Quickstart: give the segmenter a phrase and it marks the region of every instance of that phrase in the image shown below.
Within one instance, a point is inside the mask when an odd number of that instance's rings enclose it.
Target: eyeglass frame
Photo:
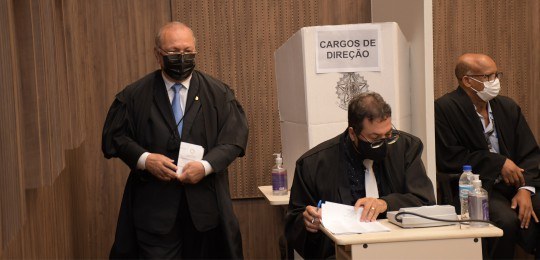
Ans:
[[[176,52],[169,52],[164,50],[159,47],[156,47],[156,48],[160,53],[166,55],[164,56],[168,56],[171,61],[182,61],[193,62],[195,59],[197,52],[182,52],[184,51]],[[187,59],[186,60],[186,55],[193,55],[191,58]],[[173,56],[178,56],[179,54],[180,58],[170,57]]]
[[[358,134],[361,136],[369,143],[370,143],[371,148],[375,149],[381,147],[384,143],[389,144],[387,145],[394,144],[399,138],[400,134],[399,133],[399,129],[398,131],[392,123],[392,129],[388,132],[392,135],[390,137],[382,138],[372,141],[360,133]]]
[[[480,82],[480,81],[472,77],[482,77],[486,79],[488,80],[486,80],[481,82],[486,82],[486,81],[491,83],[495,81],[497,79],[503,76],[503,72],[496,72],[488,75],[484,74],[480,74],[466,75],[464,76],[470,77],[472,79],[477,80],[475,81]],[[493,74],[494,76],[493,80],[491,80],[489,79]]]

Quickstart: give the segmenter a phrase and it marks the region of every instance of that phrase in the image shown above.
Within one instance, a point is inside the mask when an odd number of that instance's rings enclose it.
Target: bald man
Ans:
[[[245,114],[229,86],[195,69],[196,46],[194,32],[182,22],[171,22],[161,28],[155,38],[154,56],[161,69],[154,71],[128,86],[117,94],[107,116],[103,131],[102,149],[106,158],[119,157],[131,170],[126,185],[119,215],[115,241],[110,254],[110,258],[156,258],[160,259],[183,258],[242,258],[242,244],[238,222],[233,212],[229,189],[227,167],[238,157],[244,155],[248,136],[248,128]],[[201,151],[198,156],[183,155],[190,160],[182,160],[183,167],[178,166],[179,151]]]
[[[439,172],[452,173],[460,173],[464,164],[472,165],[473,172],[480,175],[483,187],[489,192],[490,220],[495,222],[505,232],[502,238],[487,239],[487,255],[492,258],[513,258],[515,245],[518,242],[527,252],[533,253],[539,244],[539,229],[538,220],[540,205],[540,199],[535,195],[540,184],[539,170],[540,158],[540,149],[518,105],[510,98],[498,95],[501,87],[500,79],[502,75],[493,59],[483,54],[468,53],[459,57],[455,70],[455,75],[459,84],[458,88],[435,101],[437,168]],[[540,256],[537,251],[536,258]]]

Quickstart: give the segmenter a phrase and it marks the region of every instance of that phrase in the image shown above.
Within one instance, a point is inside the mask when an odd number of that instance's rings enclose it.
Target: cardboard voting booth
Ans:
[[[296,160],[305,152],[316,145],[345,131],[347,126],[347,107],[349,99],[359,93],[369,91],[379,92],[392,108],[392,121],[396,128],[409,132],[411,127],[409,45],[396,22],[380,23],[304,27],[288,39],[275,53],[276,80],[277,84],[283,158],[285,166],[288,170],[289,188],[292,183]]]

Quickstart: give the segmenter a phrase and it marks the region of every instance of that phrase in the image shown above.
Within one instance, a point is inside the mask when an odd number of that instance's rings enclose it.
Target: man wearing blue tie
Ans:
[[[161,68],[136,81],[117,94],[107,116],[103,131],[102,149],[106,158],[118,157],[130,167],[131,171],[126,184],[118,221],[115,242],[111,250],[110,258],[242,258],[242,245],[238,222],[233,212],[228,183],[227,167],[238,157],[244,155],[247,142],[248,128],[245,114],[229,86],[210,76],[194,69],[196,53],[195,38],[192,30],[183,23],[172,22],[163,26],[156,35],[154,54]],[[201,159],[189,160],[181,167],[177,167],[180,150],[186,147],[201,150]]]

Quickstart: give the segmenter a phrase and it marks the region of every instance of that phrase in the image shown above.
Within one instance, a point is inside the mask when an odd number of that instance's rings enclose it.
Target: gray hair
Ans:
[[[164,30],[169,28],[175,26],[183,27],[189,29],[193,35],[194,40],[196,44],[196,39],[192,30],[185,24],[181,22],[175,21],[174,21],[166,24],[161,27],[155,37],[155,47],[161,47],[161,40],[162,34]]]

